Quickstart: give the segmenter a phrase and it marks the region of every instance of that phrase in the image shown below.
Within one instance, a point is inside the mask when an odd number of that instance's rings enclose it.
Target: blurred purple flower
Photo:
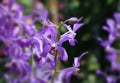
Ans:
[[[58,81],[59,79],[60,83],[70,83],[71,76],[74,74],[74,75],[79,73],[75,73],[78,71],[78,68],[74,67],[69,67],[71,68],[67,68],[61,71],[60,72],[59,76],[58,77]],[[77,76],[78,76],[78,75],[77,74]],[[64,82],[64,80],[65,80],[65,81]]]
[[[98,70],[96,72],[97,75],[101,75],[101,76],[105,77],[107,83],[117,83],[117,77],[111,75],[107,75],[104,71]]]
[[[109,26],[103,26],[103,29],[108,32],[109,32],[109,35],[113,35],[114,38],[119,37],[120,37],[120,19],[119,21],[120,17],[120,13],[116,12],[115,14],[114,12],[114,16],[115,20],[111,19],[107,19],[107,25]]]

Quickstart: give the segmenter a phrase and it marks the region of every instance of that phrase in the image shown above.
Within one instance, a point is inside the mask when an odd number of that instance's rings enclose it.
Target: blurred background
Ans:
[[[81,77],[79,78],[75,76],[72,76],[71,81],[71,83],[106,83],[105,78],[96,74],[96,70],[100,69],[101,70],[105,70],[103,71],[110,72],[108,71],[110,64],[105,58],[105,53],[103,48],[99,43],[97,39],[97,37],[100,37],[106,39],[108,35],[108,33],[103,30],[102,31],[102,26],[105,25],[106,25],[106,19],[110,18],[114,18],[113,17],[114,12],[120,12],[120,0],[17,0],[19,4],[20,3],[23,4],[24,8],[24,12],[26,15],[31,13],[32,12],[32,8],[35,8],[39,10],[43,8],[46,8],[49,12],[49,17],[56,25],[63,21],[72,17],[76,17],[78,18],[83,17],[82,21],[80,22],[84,23],[84,26],[77,31],[77,35],[76,37],[77,41],[78,41],[74,47],[70,46],[67,41],[64,43],[64,47],[65,47],[67,51],[69,56],[69,60],[66,62],[62,62],[63,66],[64,67],[68,67],[72,66],[73,61],[74,57],[78,56],[82,53],[88,51],[88,54],[81,60],[81,64],[79,74],[80,72]],[[62,33],[66,32],[66,28],[65,30],[64,27],[60,29]],[[119,49],[120,47],[119,42],[115,42],[117,43],[117,48]],[[0,50],[0,53],[2,53],[2,50]],[[2,83],[1,79],[0,82],[1,83]],[[120,83],[119,81],[118,79],[118,83]],[[120,41],[119,39],[118,41]],[[0,57],[2,57],[1,55]],[[1,63],[0,65],[2,65]],[[2,47],[2,44],[1,45]]]

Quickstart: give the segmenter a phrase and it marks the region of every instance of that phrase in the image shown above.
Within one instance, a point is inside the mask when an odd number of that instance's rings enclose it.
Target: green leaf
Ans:
[[[64,33],[66,32],[66,28],[63,26],[61,26],[60,30],[63,34]]]

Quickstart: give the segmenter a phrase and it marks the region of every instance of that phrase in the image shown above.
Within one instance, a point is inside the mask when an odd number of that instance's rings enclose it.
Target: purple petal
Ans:
[[[108,38],[110,43],[112,44],[115,40],[116,38],[113,34],[109,34]]]
[[[98,71],[97,69],[96,74],[101,75],[105,77],[108,75],[103,71],[99,70]]]
[[[32,38],[31,38],[34,44],[34,45],[38,51],[39,53],[43,51],[43,43],[38,37],[34,37]]]
[[[9,9],[11,9],[13,5],[16,1],[17,0],[9,0],[8,7],[9,5]]]
[[[82,20],[84,18],[82,17],[78,19],[78,22]]]
[[[75,70],[71,71],[67,73],[65,79],[66,77],[66,83],[70,83],[70,81],[71,77]]]
[[[46,45],[43,50],[42,54],[40,54],[44,57],[46,57],[49,52],[51,48],[51,46],[50,45]]]
[[[79,56],[79,60],[81,60],[84,55],[88,53],[89,52],[85,52],[83,53]]]
[[[71,25],[64,24],[65,27],[70,31],[72,31],[71,27],[69,26]]]
[[[107,25],[109,26],[110,30],[110,32],[113,32],[115,28],[115,22],[111,19],[107,19]]]
[[[42,20],[46,20],[48,15],[48,14],[47,10],[43,10],[41,14],[41,18]]]
[[[101,27],[104,28],[102,29],[108,32],[110,32],[110,31],[109,27],[105,26]]]
[[[15,27],[15,29],[13,31],[13,37],[17,37],[20,30],[19,27]]]
[[[39,17],[35,18],[32,22],[32,24],[35,24],[36,22],[41,20],[41,17]]]
[[[59,51],[61,59],[64,61],[66,61],[68,59],[68,55],[66,51],[63,47],[57,46],[57,50]]]
[[[120,24],[120,13],[116,12],[115,14],[114,12],[114,17],[116,21],[116,22]]]
[[[69,36],[71,34],[64,34],[62,35],[61,36],[59,42],[60,45],[62,45],[62,43],[72,38]]]
[[[86,52],[82,53],[79,57],[75,57],[74,59],[74,63],[73,66],[75,67],[79,67],[80,65],[80,61],[84,55],[88,53],[89,52]]]
[[[115,50],[110,49],[107,53],[106,55],[106,59],[112,63],[116,61],[117,54]]]
[[[52,44],[53,43],[51,39],[42,34],[41,35],[45,40],[47,43]]]
[[[22,29],[23,27],[24,33],[26,33],[28,35],[32,36],[33,35],[37,32],[34,26],[30,25],[27,25],[23,23],[21,25]]]
[[[103,46],[105,48],[110,48],[111,42],[108,40],[102,40],[101,38],[97,38],[98,42],[99,40],[102,47]]]
[[[6,18],[7,17],[3,16],[1,17],[0,18],[0,26],[4,25],[6,20]]]
[[[40,12],[36,10],[34,10],[34,13],[40,16],[36,19],[36,21],[40,20],[45,21],[47,20],[48,12],[47,10],[43,10]]]
[[[73,38],[71,39],[69,39],[69,41],[70,45],[74,46],[75,44],[75,39]]]
[[[81,24],[76,24],[78,23],[74,24],[73,29],[74,33],[75,32],[82,26],[83,26],[82,22]]]
[[[69,83],[70,81],[70,79],[72,75],[76,70],[77,72],[77,68],[71,67],[69,68],[67,68],[61,71],[58,78],[59,78],[60,81],[61,79],[62,83],[64,79],[65,81],[65,83]]]
[[[117,83],[117,78],[114,76],[107,76],[106,79],[107,83]]]
[[[75,67],[79,67],[80,65],[79,58],[77,57],[74,58],[74,62],[73,66]]]

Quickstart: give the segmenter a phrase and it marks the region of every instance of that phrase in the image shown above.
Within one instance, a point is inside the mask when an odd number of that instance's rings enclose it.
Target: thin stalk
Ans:
[[[31,61],[32,73],[32,74],[36,71],[34,70],[35,64],[33,51],[32,47],[33,49],[33,46],[31,46],[31,53],[32,51],[31,56]]]

